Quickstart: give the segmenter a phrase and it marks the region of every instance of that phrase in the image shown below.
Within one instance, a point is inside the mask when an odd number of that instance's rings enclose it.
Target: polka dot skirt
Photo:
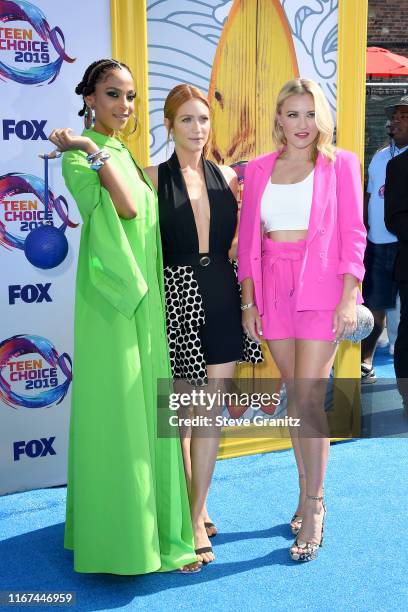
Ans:
[[[191,266],[166,266],[164,270],[165,298],[166,302],[166,320],[169,351],[173,378],[179,378],[186,379],[189,383],[199,386],[207,384],[207,369],[199,333],[200,326],[205,325],[205,314],[198,284]],[[253,363],[259,363],[263,361],[261,347],[244,335],[244,360]]]

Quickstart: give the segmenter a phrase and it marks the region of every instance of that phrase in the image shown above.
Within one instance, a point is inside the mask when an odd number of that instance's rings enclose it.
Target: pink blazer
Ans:
[[[341,299],[343,288],[343,274],[350,273],[362,282],[364,275],[363,261],[366,242],[366,231],[363,221],[362,187],[359,160],[355,154],[344,150],[337,150],[335,163],[331,162],[319,153],[315,166],[312,203],[306,242],[306,250],[300,274],[296,310],[334,310]],[[249,163],[246,169],[238,242],[238,277],[240,282],[246,278],[252,278],[254,283],[254,298],[260,314],[263,315],[263,297],[268,288],[262,286],[262,235],[260,213],[261,199],[277,158],[278,151],[256,158]],[[363,303],[360,291],[356,303]]]

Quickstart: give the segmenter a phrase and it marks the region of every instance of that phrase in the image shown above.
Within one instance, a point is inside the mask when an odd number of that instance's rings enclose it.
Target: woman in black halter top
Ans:
[[[195,219],[188,192],[177,155],[173,153],[172,157],[158,168],[159,213],[165,271],[169,347],[172,367],[175,378],[183,378],[194,384],[203,384],[207,379],[207,365],[234,363],[242,358],[242,335],[239,291],[234,271],[228,258],[237,223],[237,205],[236,200],[221,171],[215,164],[202,157],[201,163],[209,202],[209,231],[208,248],[204,253],[200,251]]]
[[[237,227],[237,180],[235,172],[230,167],[220,167],[205,158],[210,131],[209,105],[204,95],[194,87],[182,84],[176,87],[169,93],[164,107],[165,123],[169,135],[175,140],[175,151],[168,161],[146,170],[158,190],[160,228],[163,248],[168,342],[176,392],[191,392],[191,385],[206,385],[205,392],[224,390],[220,385],[224,380],[233,378],[236,362],[243,359],[243,335],[242,331],[239,288],[234,270],[229,260],[229,255]],[[216,535],[217,531],[207,513],[206,500],[218,450],[220,427],[214,425],[217,415],[222,413],[222,406],[215,407],[209,412],[207,406],[190,406],[185,416],[208,416],[214,420],[212,426],[180,427],[185,470],[189,491],[196,550],[204,563],[213,562],[214,556],[207,536]]]

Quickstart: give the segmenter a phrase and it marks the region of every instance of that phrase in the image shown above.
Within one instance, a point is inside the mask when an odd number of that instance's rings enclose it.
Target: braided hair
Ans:
[[[76,94],[85,97],[95,92],[96,83],[101,80],[102,76],[109,71],[113,69],[120,69],[124,68],[131,74],[129,67],[123,63],[113,59],[102,59],[94,62],[87,67],[80,83],[76,86],[75,91]],[[79,116],[84,116],[86,109],[86,104],[84,100],[82,109],[78,113]]]

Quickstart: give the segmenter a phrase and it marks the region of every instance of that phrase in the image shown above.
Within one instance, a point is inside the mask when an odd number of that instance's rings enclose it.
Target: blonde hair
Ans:
[[[167,96],[164,106],[164,116],[169,122],[167,129],[168,134],[167,139],[167,143],[169,142],[171,129],[173,128],[174,122],[177,112],[181,105],[190,100],[196,99],[202,102],[207,108],[210,114],[210,106],[207,98],[201,90],[194,86],[186,84],[179,84],[172,89]],[[211,137],[211,128],[210,130],[208,139],[203,148],[203,154],[206,158],[210,145]]]
[[[312,80],[299,78],[288,81],[282,88],[279,93],[277,98],[273,131],[272,135],[274,143],[279,150],[286,145],[286,139],[282,129],[279,124],[278,118],[283,104],[285,100],[294,95],[302,95],[309,94],[313,97],[315,109],[315,121],[319,133],[315,143],[315,147],[312,160],[316,161],[318,152],[331,161],[335,161],[335,147],[332,143],[334,128],[334,124],[328,101],[320,86]]]

